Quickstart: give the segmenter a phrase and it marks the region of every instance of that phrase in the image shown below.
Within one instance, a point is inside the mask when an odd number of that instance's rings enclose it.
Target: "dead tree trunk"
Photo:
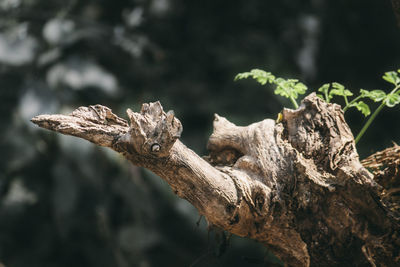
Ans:
[[[171,112],[165,113],[159,102],[143,104],[140,114],[127,110],[131,124],[113,114],[109,108],[99,105],[79,108],[69,115],[41,115],[31,119],[35,124],[54,131],[83,138],[99,145],[108,147],[122,154],[134,164],[149,169],[167,181],[176,194],[193,204],[210,223],[234,234],[254,239],[265,245],[289,266],[400,266],[399,216],[390,208],[382,197],[382,187],[374,181],[373,176],[360,162],[355,146],[353,136],[338,105],[326,103],[313,93],[304,99],[298,110],[284,109],[280,122],[268,119],[242,128],[215,114],[214,131],[208,142],[209,156],[202,158],[178,140],[182,130],[181,122]]]

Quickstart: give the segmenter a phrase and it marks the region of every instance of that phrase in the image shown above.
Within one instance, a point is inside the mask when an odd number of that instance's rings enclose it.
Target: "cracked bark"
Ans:
[[[69,115],[39,115],[31,120],[38,126],[58,132],[79,137],[121,153],[132,163],[149,169],[165,180],[177,195],[193,204],[210,223],[234,234],[254,239],[266,246],[288,266],[400,266],[399,215],[389,204],[389,199],[382,197],[385,191],[374,179],[373,175],[360,163],[352,134],[344,119],[342,110],[335,104],[328,104],[312,94],[304,99],[298,110],[283,109],[282,120],[277,122],[269,118],[242,128],[215,114],[214,131],[208,142],[209,155],[202,158],[179,141],[182,125],[172,112],[164,112],[159,102],[143,104],[140,114],[127,110],[130,123],[112,113],[109,108],[99,105],[79,108]],[[371,168],[373,172],[379,171]]]

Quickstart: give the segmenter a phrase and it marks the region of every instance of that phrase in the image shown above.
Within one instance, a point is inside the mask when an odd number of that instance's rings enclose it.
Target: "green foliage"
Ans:
[[[254,69],[249,72],[246,72],[237,74],[234,80],[236,81],[242,79],[252,78],[262,85],[264,85],[268,83],[273,84],[277,87],[274,92],[276,95],[280,95],[289,98],[295,108],[298,108],[298,105],[296,101],[299,95],[303,95],[307,90],[307,86],[296,79],[285,79],[276,77],[269,72],[257,69]]]
[[[375,102],[379,102],[383,100],[386,96],[386,94],[384,91],[380,90],[374,90],[370,91],[362,89],[360,89],[360,93],[361,97],[366,98],[368,98],[374,101]]]
[[[397,94],[389,94],[386,98],[385,105],[386,103],[386,106],[390,107],[394,107],[396,105],[400,103],[400,96]]]
[[[375,118],[384,106],[393,107],[400,103],[400,77],[399,78],[400,69],[396,71],[390,71],[385,73],[382,78],[396,87],[388,94],[381,90],[375,90],[369,91],[364,89],[360,89],[360,94],[349,102],[348,96],[349,97],[353,96],[353,93],[342,84],[336,82],[323,84],[317,91],[323,94],[317,94],[319,97],[329,103],[334,96],[340,96],[344,98],[345,104],[343,111],[345,112],[350,108],[355,108],[359,111],[366,117],[370,115],[371,111],[369,105],[360,99],[368,99],[382,104],[378,107],[367,121],[355,139],[356,143],[357,143]],[[304,94],[307,90],[307,86],[295,79],[290,79],[276,78],[272,73],[257,69],[254,69],[249,72],[240,73],[236,76],[234,81],[251,77],[261,84],[264,85],[268,83],[276,85],[275,94],[289,98],[292,102],[295,108],[298,108],[297,100],[298,96]]]
[[[353,94],[350,90],[346,89],[342,84],[335,82],[332,83],[332,88],[330,92],[330,95],[334,95],[346,97],[348,96],[352,96]]]
[[[333,96],[329,94],[330,83],[329,85],[328,83],[323,85],[318,89],[318,91],[323,93],[323,95],[317,94],[321,99],[325,99],[326,102],[329,103]]]
[[[359,102],[356,102],[349,104],[349,107],[354,107],[362,113],[365,117],[369,116],[371,112],[369,107],[366,103],[362,101],[357,101]]]
[[[348,97],[353,95],[350,90],[346,89],[342,84],[335,82],[332,83],[332,88],[330,92],[330,95],[335,96],[333,95],[342,96],[344,99],[347,106],[349,104],[347,96]]]
[[[400,79],[395,71],[389,71],[384,74],[382,78],[390,83],[391,83],[397,86],[400,82]]]
[[[268,72],[258,69],[254,69],[249,72],[240,73],[236,75],[235,80],[246,79],[250,77],[254,79],[259,83],[264,86],[267,82],[271,83],[275,80],[275,76]]]

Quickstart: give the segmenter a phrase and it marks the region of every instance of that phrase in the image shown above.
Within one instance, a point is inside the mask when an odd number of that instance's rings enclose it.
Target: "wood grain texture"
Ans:
[[[131,124],[113,114],[109,108],[99,105],[79,108],[69,115],[41,115],[31,119],[35,124],[50,130],[83,138],[99,145],[108,147],[122,154],[134,164],[148,168],[166,181],[177,195],[193,204],[210,223],[234,234],[254,239],[265,245],[289,266],[395,266],[400,264],[399,218],[389,210],[386,202],[381,200],[382,187],[374,181],[374,176],[360,163],[351,131],[346,123],[340,106],[326,103],[312,93],[303,100],[301,106],[296,110],[284,109],[282,119],[278,124],[270,118],[244,127],[238,126],[215,114],[214,129],[208,143],[209,155],[203,158],[199,156],[179,141],[182,125],[172,112],[165,113],[159,102],[144,104],[140,112],[127,111]]]

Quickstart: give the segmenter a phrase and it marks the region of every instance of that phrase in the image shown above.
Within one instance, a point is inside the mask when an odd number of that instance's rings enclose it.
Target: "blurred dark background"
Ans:
[[[381,79],[383,72],[400,68],[400,34],[389,0],[313,0],[305,1],[149,0],[0,0],[0,265],[15,267],[112,266],[122,267],[131,266],[147,267],[158,266],[272,266],[266,249],[252,241],[232,236],[228,245],[220,242],[220,234],[208,231],[204,220],[197,226],[198,214],[191,205],[175,196],[162,180],[149,172],[131,165],[116,153],[76,138],[65,136],[40,129],[29,122],[30,118],[41,113],[68,113],[81,105],[102,104],[111,107],[116,114],[125,117],[125,110],[129,107],[137,111],[143,102],[160,100],[166,110],[173,109],[184,125],[182,141],[200,154],[206,154],[205,146],[212,129],[213,113],[217,113],[242,126],[266,118],[275,118],[283,106],[290,106],[289,102],[274,95],[270,88],[264,88],[252,81],[232,82],[235,74],[255,68],[262,68],[282,77],[298,78],[314,90],[326,82],[337,81],[358,92],[358,88],[391,90],[390,85]],[[362,158],[400,141],[399,107],[383,111],[357,146]],[[358,132],[365,120],[356,111],[349,111],[346,117],[354,133]]]

